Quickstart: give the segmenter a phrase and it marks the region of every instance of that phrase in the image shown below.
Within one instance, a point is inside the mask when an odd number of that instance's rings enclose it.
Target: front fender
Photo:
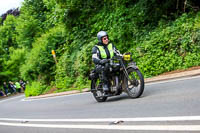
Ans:
[[[131,64],[130,62],[126,68],[127,69],[132,68],[136,70],[140,69],[137,67],[135,62],[131,62]]]

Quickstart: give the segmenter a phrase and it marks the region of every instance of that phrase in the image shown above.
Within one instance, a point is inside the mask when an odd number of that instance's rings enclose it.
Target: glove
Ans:
[[[101,63],[102,65],[109,62],[109,60],[107,59],[103,59],[100,61],[100,65]]]

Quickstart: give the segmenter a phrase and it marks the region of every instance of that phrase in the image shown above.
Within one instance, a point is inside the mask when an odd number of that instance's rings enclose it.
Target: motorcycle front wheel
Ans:
[[[103,91],[101,83],[100,85],[100,80],[98,79],[94,79],[96,80],[92,80],[91,83],[91,91],[93,94],[93,95],[97,102],[104,102],[108,99],[107,98],[106,96],[103,96]]]
[[[132,98],[138,98],[143,94],[144,88],[144,78],[141,72],[137,69],[132,68],[128,68],[127,72],[128,72],[129,79],[132,81],[130,82],[125,76],[124,81],[125,79],[124,83],[126,84],[126,91],[129,97]]]

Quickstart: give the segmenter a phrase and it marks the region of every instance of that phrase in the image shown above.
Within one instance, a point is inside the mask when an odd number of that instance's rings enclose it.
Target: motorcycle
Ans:
[[[106,101],[108,97],[114,96],[122,94],[122,92],[126,92],[130,98],[139,98],[142,94],[144,90],[144,78],[142,74],[136,65],[136,64],[133,60],[130,53],[127,53],[122,56],[123,55],[117,55],[110,59],[107,65],[109,66],[108,81],[108,83],[109,91],[105,93],[103,89],[103,82],[101,81],[100,74],[96,73],[94,69],[90,74],[91,84],[91,91],[93,94],[93,95],[97,102],[104,102]]]

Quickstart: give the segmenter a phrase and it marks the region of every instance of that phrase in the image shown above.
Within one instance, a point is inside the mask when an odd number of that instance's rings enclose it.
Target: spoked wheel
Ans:
[[[141,96],[144,90],[144,80],[143,76],[139,70],[136,70],[132,68],[130,68],[127,70],[130,80],[131,78],[131,82],[127,80],[129,79],[126,78],[124,79],[126,84],[127,84],[126,89],[126,91],[129,96],[129,97],[133,98],[137,98]]]
[[[107,97],[103,95],[103,91],[102,86],[100,83],[100,80],[98,79],[94,80],[92,80],[91,84],[91,88],[93,95],[97,102],[105,102],[107,99]]]

